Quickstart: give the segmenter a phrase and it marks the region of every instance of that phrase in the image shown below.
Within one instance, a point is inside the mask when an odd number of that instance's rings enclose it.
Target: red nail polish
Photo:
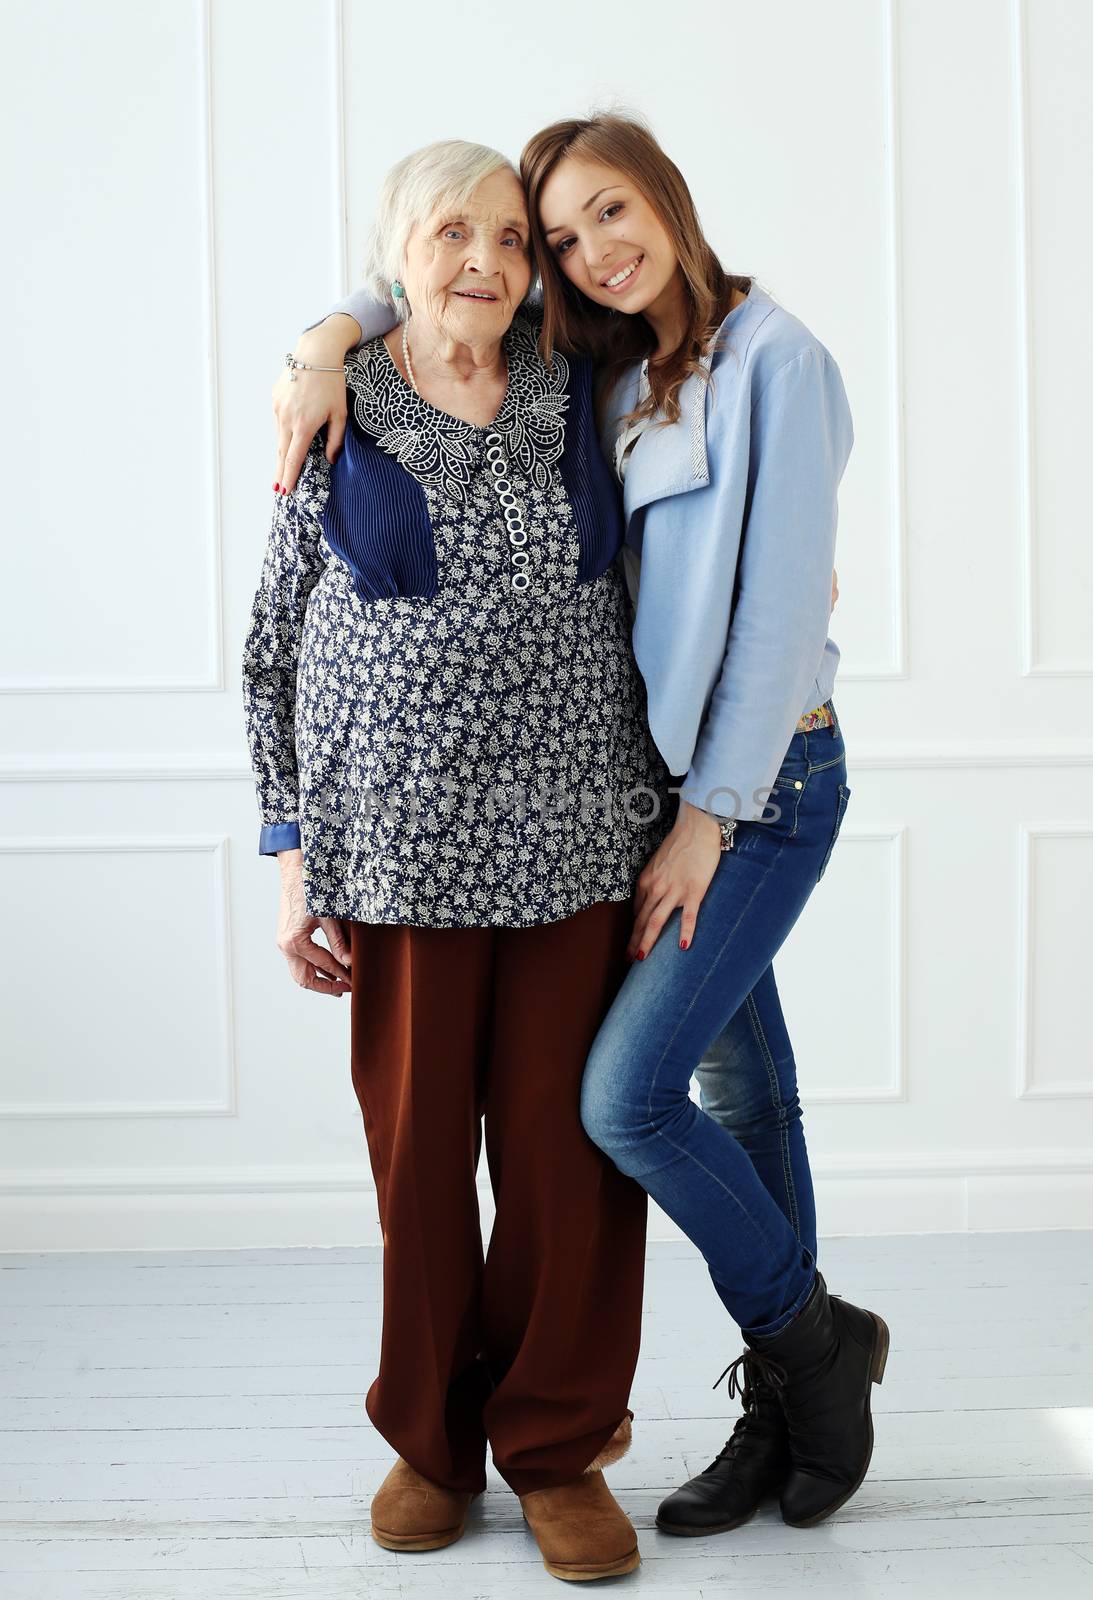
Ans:
[[[645,954],[644,950],[639,950],[637,954],[637,960],[645,960]]]
[[[680,948],[685,951],[688,947],[689,941],[683,938],[680,942]]]
[[[275,492],[280,492],[280,483],[275,482],[273,487]]]

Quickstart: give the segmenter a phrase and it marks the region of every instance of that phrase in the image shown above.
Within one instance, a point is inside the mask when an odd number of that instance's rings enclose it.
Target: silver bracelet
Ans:
[[[285,354],[285,366],[291,369],[289,380],[293,382],[297,381],[297,370],[310,370],[326,372],[345,372],[344,362],[341,366],[329,367],[321,367],[310,363],[299,361],[290,353]]]

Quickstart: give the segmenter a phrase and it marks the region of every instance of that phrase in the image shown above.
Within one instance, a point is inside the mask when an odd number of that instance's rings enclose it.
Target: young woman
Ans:
[[[839,483],[853,442],[852,420],[837,363],[821,343],[752,279],[727,275],[704,236],[685,180],[646,129],[630,119],[606,116],[554,124],[528,141],[521,163],[543,293],[542,349],[593,355],[600,377],[602,440],[622,484],[636,656],[647,688],[649,725],[680,798],[672,826],[639,877],[628,972],[593,1045],[584,1076],[582,1115],[587,1134],[675,1220],[704,1255],[716,1290],[747,1345],[730,1369],[730,1393],[741,1390],[744,1412],[713,1464],[661,1503],[658,1527],[692,1536],[738,1527],[773,1492],[787,1524],[811,1527],[842,1505],[862,1483],[872,1454],[871,1384],[882,1380],[890,1335],[880,1316],[829,1294],[817,1264],[815,1208],[793,1058],[771,964],[827,866],[849,799],[843,739],[831,697],[840,652],[827,634]],[[295,398],[284,379],[275,394],[280,416],[279,478],[290,482],[317,426],[328,421],[328,449],[337,450],[344,399],[336,374]],[[346,345],[390,327],[389,310],[355,294],[301,343],[296,355],[318,366],[340,363]],[[702,1109],[688,1098],[693,1075],[702,1087]]]

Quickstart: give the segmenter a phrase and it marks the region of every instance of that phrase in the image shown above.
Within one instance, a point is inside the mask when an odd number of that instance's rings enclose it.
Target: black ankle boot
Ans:
[[[749,1520],[765,1497],[779,1490],[790,1465],[786,1423],[775,1387],[768,1379],[766,1358],[748,1349],[727,1370],[729,1376],[728,1394],[742,1393],[743,1414],[736,1421],[731,1438],[708,1468],[665,1499],[658,1509],[656,1524],[663,1531],[680,1536],[702,1536],[734,1529]],[[739,1388],[740,1367],[744,1372],[742,1392]]]
[[[889,1348],[889,1328],[880,1316],[827,1293],[825,1281],[817,1270],[815,1286],[801,1310],[779,1334],[746,1341],[775,1371],[771,1373],[786,1421],[791,1466],[779,1500],[784,1522],[794,1527],[811,1527],[830,1515],[854,1494],[865,1477],[873,1450],[873,1424],[870,1410],[871,1384],[881,1382]]]

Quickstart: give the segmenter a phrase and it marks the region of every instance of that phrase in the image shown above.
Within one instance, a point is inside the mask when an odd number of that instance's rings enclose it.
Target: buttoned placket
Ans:
[[[515,569],[511,581],[513,589],[522,594],[529,586],[530,578],[527,569],[529,558],[525,548],[528,537],[523,515],[507,474],[502,434],[494,431],[486,435],[487,459],[494,488],[501,505],[507,528],[509,541],[512,547],[511,564]]]

